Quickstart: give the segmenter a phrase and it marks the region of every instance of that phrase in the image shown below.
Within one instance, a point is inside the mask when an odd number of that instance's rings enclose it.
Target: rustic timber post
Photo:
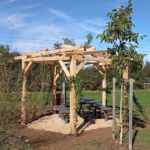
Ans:
[[[103,76],[102,85],[102,105],[105,106],[106,106],[106,72],[107,71],[103,72]]]
[[[66,78],[64,74],[63,78],[63,82],[62,87],[63,87],[62,94],[63,101],[63,105],[66,105]]]
[[[23,59],[22,62],[22,70],[23,76],[22,87],[22,91],[21,106],[21,125],[25,125],[26,121],[26,86],[27,80],[29,69],[32,64],[32,62],[30,62],[27,64]]]
[[[26,121],[26,89],[27,75],[25,72],[26,63],[22,60],[22,69],[23,75],[22,88],[22,92],[21,107],[21,125],[25,125]]]
[[[102,104],[104,106],[106,106],[107,99],[106,95],[106,91],[107,83],[106,85],[107,73],[107,68],[104,64],[103,66],[95,65],[94,67],[97,69],[102,76],[103,77],[102,84],[102,96],[101,94]]]
[[[124,96],[124,123],[127,124],[128,122],[128,115],[129,117],[128,112],[128,88],[127,90],[128,86],[127,88],[128,74],[128,68],[127,66],[124,70],[123,75],[123,80],[125,81],[124,84],[124,94],[123,92]]]
[[[113,116],[112,129],[112,136],[114,140],[116,137],[116,78],[113,78],[113,89],[112,93],[113,91],[112,96],[112,101],[113,105],[112,103],[113,109],[113,113],[112,111]]]
[[[74,84],[75,83],[71,82],[70,97],[70,133],[72,134],[76,134],[76,127],[77,121],[76,106],[76,96],[75,91]],[[74,56],[72,56],[70,66],[70,76],[72,77],[76,76],[76,60]]]
[[[54,64],[50,66],[51,68],[51,74],[52,88],[52,107],[56,105],[56,80],[57,82],[56,75],[56,65]]]
[[[132,150],[133,148],[133,141],[132,143],[133,137],[133,128],[132,130],[133,124],[133,111],[132,113],[133,105],[133,84],[134,80],[132,79],[130,79],[130,85],[129,100],[129,150]]]

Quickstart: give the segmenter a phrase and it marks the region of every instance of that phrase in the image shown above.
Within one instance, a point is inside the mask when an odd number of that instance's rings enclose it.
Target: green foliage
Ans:
[[[81,71],[80,70],[79,77],[82,81],[82,88],[85,90],[97,90],[99,89],[100,91],[101,87],[102,77],[98,71],[93,67],[87,67],[85,69],[84,67]]]
[[[14,56],[19,55],[17,52],[10,52],[10,50],[9,46],[0,45],[0,86],[0,90],[3,94],[4,95],[0,95],[0,99],[6,99],[11,98],[12,95],[14,95],[14,90],[16,95],[16,91],[21,88],[20,87],[19,81],[18,79],[20,74],[19,73],[21,69],[21,63],[14,61]]]
[[[146,36],[140,36],[140,34],[133,31],[134,24],[132,22],[132,13],[133,13],[131,0],[129,0],[127,6],[121,6],[117,9],[115,9],[108,13],[107,15],[110,19],[111,20],[107,23],[106,28],[103,32],[103,33],[98,35],[98,39],[99,37],[101,40],[101,42],[106,42],[112,44],[112,48],[108,48],[109,53],[111,54],[112,62],[113,65],[121,75],[122,73],[122,71],[127,67],[132,67],[133,71],[137,71],[143,67],[143,57],[145,57],[141,54],[138,54],[136,50],[138,46],[139,42],[138,43],[139,39],[142,39]]]
[[[62,45],[62,43],[58,41],[56,42],[55,42],[53,47],[55,48],[53,49],[60,49]]]
[[[86,39],[86,43],[85,41],[83,46],[85,50],[86,50],[86,49],[91,47],[91,42],[92,44],[93,37],[92,33],[88,33],[90,34],[87,34]]]
[[[74,39],[67,38],[63,38],[63,44],[66,45],[70,45],[75,46],[76,44],[74,40]]]
[[[80,99],[83,95],[81,80],[77,75],[76,77],[74,76],[72,77],[71,77],[69,81],[70,89],[73,87],[71,87],[72,83],[73,83],[75,91],[76,97],[76,102],[75,107],[76,111],[77,111],[79,107]]]
[[[70,45],[75,46],[76,45],[76,41],[75,43],[74,39],[68,38],[64,38],[63,37],[62,42],[57,41],[56,44],[55,42],[53,47],[56,49],[60,49],[62,45]]]

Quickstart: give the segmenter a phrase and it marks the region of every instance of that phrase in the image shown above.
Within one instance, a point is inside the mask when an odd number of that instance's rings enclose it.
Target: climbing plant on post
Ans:
[[[112,45],[111,49],[109,46],[108,51],[111,54],[112,62],[113,67],[117,70],[125,81],[129,80],[128,79],[128,70],[131,69],[131,71],[136,71],[140,70],[143,66],[143,55],[138,53],[136,50],[138,48],[139,42],[138,44],[139,39],[143,39],[144,36],[141,36],[140,34],[133,31],[134,24],[133,23],[132,16],[133,10],[132,5],[132,1],[128,0],[128,2],[127,6],[121,6],[118,8],[113,10],[106,15],[110,18],[110,20],[106,25],[106,29],[100,34],[98,36],[102,42],[110,43]],[[128,123],[128,91],[127,84],[125,84],[124,89],[124,123]]]

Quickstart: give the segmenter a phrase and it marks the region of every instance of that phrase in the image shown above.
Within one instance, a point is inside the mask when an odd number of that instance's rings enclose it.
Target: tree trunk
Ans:
[[[123,96],[124,98],[124,124],[127,124],[129,119],[128,108],[128,86],[127,82],[128,78],[128,67],[126,67],[123,73],[123,80],[125,81],[124,88]]]

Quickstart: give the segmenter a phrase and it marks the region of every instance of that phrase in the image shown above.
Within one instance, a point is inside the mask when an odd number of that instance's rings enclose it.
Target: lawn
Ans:
[[[7,121],[8,123],[12,122],[13,124],[15,121],[15,119],[19,119],[20,111],[20,102],[19,100],[11,99],[13,100],[2,101],[1,99],[0,104],[0,115],[1,123],[3,120],[3,122]],[[150,121],[150,90],[136,90],[134,91],[137,101],[138,99],[138,105],[140,105],[140,108],[139,106],[137,107],[134,103],[134,114],[138,115],[142,118],[144,117],[139,113],[138,109],[142,109],[143,111],[144,116],[146,116],[146,120],[149,121]],[[45,99],[52,98],[46,93],[35,92],[33,93],[28,93],[27,95],[28,109],[29,113],[36,113],[32,110],[35,106],[36,108],[37,109],[44,109],[44,107]],[[146,149],[150,149],[150,128],[149,126],[146,128],[135,128],[138,130],[137,135],[135,140],[135,144],[141,148]],[[100,102],[101,104],[101,92],[99,91],[84,91],[83,93],[83,97],[93,98]],[[116,104],[119,108],[120,92],[118,89],[116,92]],[[107,98],[107,105],[111,106],[112,104],[112,96],[110,93]],[[67,93],[67,97],[69,97],[68,91]],[[46,106],[49,107],[49,106],[50,105]],[[38,112],[38,110],[35,111]]]

